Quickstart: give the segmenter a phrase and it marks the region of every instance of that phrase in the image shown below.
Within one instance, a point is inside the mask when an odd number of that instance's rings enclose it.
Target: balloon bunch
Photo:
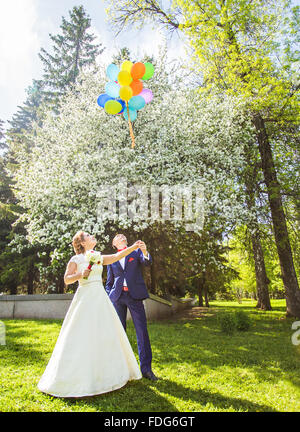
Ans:
[[[153,94],[151,90],[144,88],[144,83],[142,82],[148,80],[154,75],[154,68],[152,64],[148,62],[144,63],[138,62],[133,64],[131,61],[126,60],[121,64],[121,71],[118,66],[114,64],[110,64],[105,71],[110,80],[105,87],[105,94],[102,94],[98,97],[97,102],[100,107],[103,107],[106,113],[114,115],[119,115],[123,114],[124,118],[128,121],[129,125],[130,133],[132,140],[132,149],[135,145],[131,121],[134,121],[137,117],[137,112],[143,108],[147,104],[151,102],[153,98]]]

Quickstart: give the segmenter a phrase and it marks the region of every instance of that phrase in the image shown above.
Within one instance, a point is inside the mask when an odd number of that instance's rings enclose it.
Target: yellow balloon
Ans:
[[[123,70],[119,72],[118,77],[118,81],[121,86],[129,86],[132,81],[132,77],[130,73],[127,71]]]
[[[133,95],[133,91],[131,87],[127,86],[122,86],[120,89],[120,98],[125,101],[128,101]]]
[[[106,102],[104,107],[105,111],[109,114],[118,114],[122,109],[122,105],[118,102],[114,100],[110,100]]]
[[[130,73],[131,69],[133,65],[133,63],[131,61],[127,60],[123,62],[121,66],[121,70],[122,70],[126,71]]]

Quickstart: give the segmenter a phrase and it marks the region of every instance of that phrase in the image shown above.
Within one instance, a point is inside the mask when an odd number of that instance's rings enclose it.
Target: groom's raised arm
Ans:
[[[113,266],[109,265],[107,267],[107,278],[106,282],[105,289],[108,295],[109,295],[110,292],[113,286],[114,282],[114,277],[112,267]]]
[[[146,266],[150,266],[152,263],[152,258],[149,252],[147,251],[146,257],[143,253],[141,249],[138,250],[139,256],[139,260],[141,263],[142,264]]]

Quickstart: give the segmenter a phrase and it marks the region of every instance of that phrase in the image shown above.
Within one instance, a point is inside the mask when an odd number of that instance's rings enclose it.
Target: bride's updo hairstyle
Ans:
[[[84,240],[84,232],[82,231],[78,231],[73,238],[72,241],[73,248],[76,254],[80,254],[85,252],[85,250],[82,244],[81,244]]]

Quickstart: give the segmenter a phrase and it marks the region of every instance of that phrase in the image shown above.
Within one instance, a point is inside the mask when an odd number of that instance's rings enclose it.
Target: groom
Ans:
[[[154,374],[151,368],[152,352],[147,327],[146,317],[143,300],[149,297],[145,283],[143,279],[141,268],[143,265],[148,266],[152,264],[152,259],[150,255],[147,251],[145,243],[143,243],[140,249],[135,250],[130,254],[116,262],[107,266],[107,279],[105,289],[111,300],[118,314],[123,326],[126,332],[126,324],[127,308],[129,308],[136,332],[141,371],[144,377],[154,381],[158,379]],[[127,238],[122,234],[116,234],[111,245],[119,251],[127,248]]]

